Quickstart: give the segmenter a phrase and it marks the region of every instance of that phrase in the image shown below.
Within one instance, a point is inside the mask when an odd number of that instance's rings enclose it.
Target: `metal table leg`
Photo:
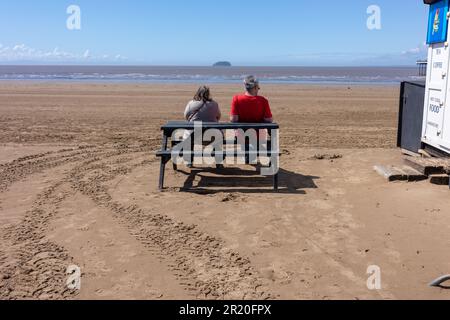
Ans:
[[[279,189],[279,175],[278,173],[273,176],[273,181],[274,191],[278,191]]]
[[[159,190],[162,191],[164,187],[165,167],[168,161],[166,157],[167,156],[162,156],[161,159],[160,169],[159,186]],[[162,145],[162,151],[167,151],[168,138],[166,134],[164,133]]]

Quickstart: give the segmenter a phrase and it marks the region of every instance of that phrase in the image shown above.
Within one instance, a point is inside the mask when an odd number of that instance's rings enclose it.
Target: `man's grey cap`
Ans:
[[[254,76],[247,76],[244,80],[244,82],[246,89],[250,90],[258,86],[259,86],[259,80]]]

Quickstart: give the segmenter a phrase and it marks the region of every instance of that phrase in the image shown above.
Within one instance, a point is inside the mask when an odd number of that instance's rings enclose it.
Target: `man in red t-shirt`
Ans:
[[[233,99],[231,107],[230,120],[234,123],[273,123],[273,118],[268,100],[261,96],[257,96],[260,89],[259,82],[254,76],[247,76],[244,81],[246,93],[241,95],[236,95]],[[257,153],[257,146],[245,140],[245,136],[243,137],[241,131],[236,132],[237,138],[243,150],[253,151],[252,156],[246,155],[245,160],[247,164],[253,163],[258,164]],[[267,139],[267,130],[260,130],[259,135],[260,143]],[[258,140],[254,136],[251,140],[252,141]],[[242,138],[246,142],[242,143]]]
[[[234,123],[273,123],[273,118],[268,100],[261,96],[257,96],[260,89],[259,82],[254,76],[247,76],[244,81],[246,92],[245,94],[235,96],[232,101],[230,119]]]

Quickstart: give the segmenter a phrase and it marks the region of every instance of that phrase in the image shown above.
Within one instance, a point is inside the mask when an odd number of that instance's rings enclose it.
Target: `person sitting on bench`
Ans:
[[[253,76],[247,76],[244,81],[246,92],[243,94],[234,96],[231,107],[230,119],[232,123],[273,123],[273,118],[269,102],[266,98],[258,95],[260,88],[259,81]]]
[[[198,90],[193,99],[187,104],[186,109],[184,115],[187,121],[190,122],[202,121],[203,122],[219,122],[221,118],[221,112],[218,103],[212,99],[210,92],[210,88],[206,86],[201,86]],[[184,140],[188,139],[193,132],[188,130],[186,130],[184,134],[183,139]],[[188,168],[193,168],[192,162],[187,164]],[[220,164],[215,167],[219,168],[223,168],[223,165]]]
[[[258,79],[253,76],[247,76],[244,80],[244,84],[246,90],[245,94],[238,95],[234,96],[231,107],[230,120],[233,123],[273,123],[273,117],[268,99],[258,95],[259,93],[260,87]],[[242,143],[240,146],[243,150],[256,150],[259,148],[247,142],[243,145]],[[259,138],[265,141],[267,140],[267,130],[260,130],[258,134]],[[238,140],[242,139],[241,133],[237,132],[236,136]],[[246,163],[250,163],[250,158],[246,155]]]
[[[187,104],[186,109],[184,115],[186,120],[190,122],[200,121],[205,122],[219,122],[221,118],[221,114],[220,109],[218,103],[211,98],[210,89],[205,86],[201,86],[198,90],[193,99]]]

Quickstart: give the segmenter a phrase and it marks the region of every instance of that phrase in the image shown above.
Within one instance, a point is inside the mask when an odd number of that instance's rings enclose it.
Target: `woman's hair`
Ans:
[[[201,86],[198,90],[194,97],[193,101],[200,101],[207,102],[212,101],[211,94],[210,96],[210,91],[209,87],[205,86]]]

